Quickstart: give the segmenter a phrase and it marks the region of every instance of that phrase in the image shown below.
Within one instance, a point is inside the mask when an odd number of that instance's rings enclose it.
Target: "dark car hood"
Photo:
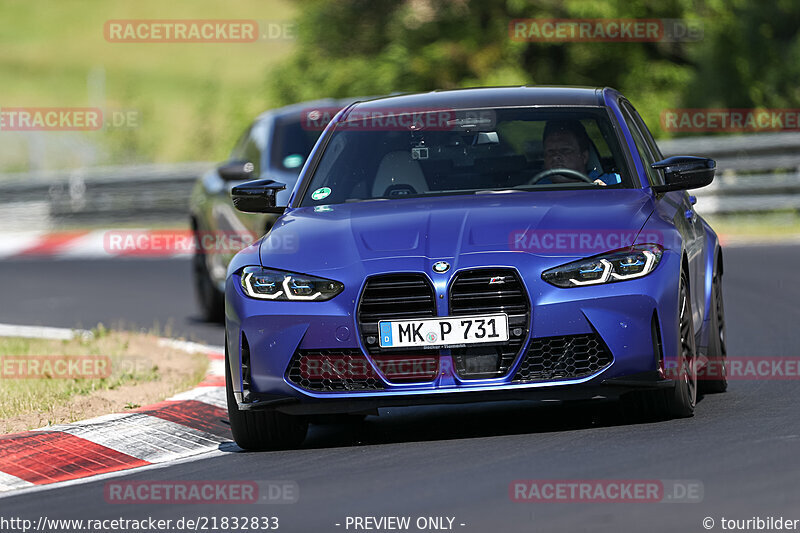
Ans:
[[[538,246],[559,235],[572,235],[576,233],[604,234],[614,232],[636,236],[653,210],[652,197],[640,188],[598,191],[550,191],[465,195],[419,199],[377,200],[328,206],[306,207],[288,211],[262,241],[260,254],[263,266],[308,273],[345,267],[356,262],[397,257],[423,257],[431,259],[455,258],[463,254],[511,251],[553,256],[582,257],[590,254],[569,246]]]

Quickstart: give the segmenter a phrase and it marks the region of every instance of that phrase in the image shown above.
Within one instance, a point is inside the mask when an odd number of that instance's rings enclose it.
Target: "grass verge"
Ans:
[[[283,38],[270,38],[242,43],[109,42],[103,32],[108,21],[135,20],[256,20],[261,28],[290,25],[300,7],[284,0],[239,0],[232,2],[197,0],[187,3],[140,0],[122,3],[93,0],[48,3],[46,9],[24,0],[3,1],[0,34],[0,77],[3,81],[0,107],[102,107],[106,112],[103,129],[86,132],[63,132],[45,131],[35,135],[0,134],[4,149],[0,154],[0,169],[10,172],[29,170],[32,159],[43,169],[73,168],[91,164],[123,164],[140,161],[157,162],[196,160],[206,157],[218,161],[226,156],[246,125],[259,113],[273,106],[272,98],[266,92],[272,68],[290,55],[295,46],[291,32]],[[136,120],[114,128],[109,115],[115,111],[132,112]]]
[[[207,370],[207,357],[202,354],[190,354],[168,347],[160,346],[156,335],[125,332],[111,332],[99,326],[92,338],[79,338],[63,341],[17,338],[0,338],[0,433],[17,432],[55,424],[67,423],[115,412],[121,412],[157,402],[194,386],[202,380]]]
[[[718,234],[723,236],[723,241],[756,243],[760,242],[773,243],[784,241],[789,241],[793,242],[800,239],[800,215],[793,211],[776,211],[771,213],[758,213],[746,214],[742,213],[723,215],[710,215],[704,217]]]

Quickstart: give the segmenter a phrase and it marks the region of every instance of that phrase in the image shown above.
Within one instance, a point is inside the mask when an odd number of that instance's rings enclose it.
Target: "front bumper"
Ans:
[[[425,405],[446,405],[504,401],[531,401],[549,405],[559,404],[568,401],[590,400],[595,401],[615,400],[624,394],[636,390],[652,390],[675,387],[675,382],[670,379],[665,379],[657,372],[647,372],[634,376],[605,380],[593,385],[580,385],[560,384],[549,387],[506,387],[483,390],[435,391],[430,391],[426,394],[401,394],[376,396],[352,395],[346,397],[303,399],[293,396],[279,396],[256,393],[251,395],[248,402],[239,402],[239,409],[244,410],[273,410],[292,415],[316,415],[350,413],[362,413],[369,414],[379,408],[416,406]]]
[[[340,412],[357,412],[382,407],[526,399],[548,402],[577,399],[611,399],[634,389],[670,387],[674,384],[659,373],[659,354],[654,345],[654,335],[660,335],[662,357],[669,363],[677,352],[677,289],[679,281],[680,257],[667,251],[656,270],[644,278],[611,284],[567,289],[553,287],[540,279],[541,266],[515,265],[525,283],[530,305],[530,323],[522,349],[505,375],[484,379],[464,379],[455,371],[452,357],[446,349],[439,352],[439,366],[434,379],[422,382],[403,383],[386,377],[364,345],[356,317],[356,311],[364,280],[374,272],[392,272],[381,264],[365,265],[365,271],[356,273],[362,284],[345,281],[346,291],[328,302],[274,302],[253,300],[242,294],[236,274],[229,277],[226,288],[226,325],[234,392],[240,409],[277,409],[286,413],[309,414]],[[564,378],[520,380],[518,373],[530,348],[538,339],[593,335],[600,339],[611,355],[611,362],[595,372],[573,379]],[[289,379],[288,370],[298,351],[350,350],[364,357],[377,379],[377,387],[351,390],[312,391]],[[447,281],[431,278],[436,294],[447,295]],[[440,316],[446,316],[446,298],[438,299]],[[480,268],[485,265],[461,264],[460,269]],[[430,272],[428,265],[420,265],[416,272]],[[330,279],[343,279],[329,274]]]

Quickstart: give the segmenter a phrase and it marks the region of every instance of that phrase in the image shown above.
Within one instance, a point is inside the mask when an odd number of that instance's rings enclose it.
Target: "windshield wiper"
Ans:
[[[478,190],[474,191],[474,194],[503,194],[510,193],[519,192],[519,189],[515,189],[486,189]]]

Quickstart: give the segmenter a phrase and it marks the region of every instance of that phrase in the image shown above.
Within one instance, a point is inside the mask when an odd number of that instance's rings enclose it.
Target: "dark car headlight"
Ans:
[[[643,244],[609,252],[563,265],[542,272],[542,279],[558,287],[565,288],[610,283],[643,277],[653,271],[659,263],[663,253],[663,247],[655,244]]]
[[[339,282],[322,278],[300,274],[252,266],[243,268],[241,275],[241,286],[245,294],[253,298],[278,301],[323,301],[331,299],[343,291],[344,285]]]

